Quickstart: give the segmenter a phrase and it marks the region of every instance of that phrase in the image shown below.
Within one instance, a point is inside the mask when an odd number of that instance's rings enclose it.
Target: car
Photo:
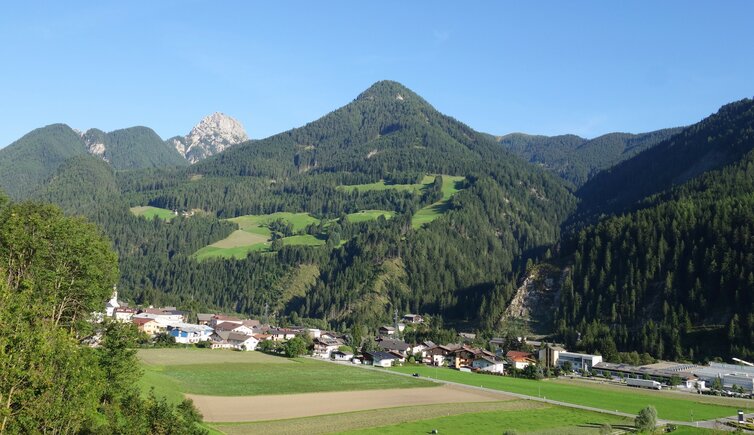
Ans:
[[[420,377],[419,373],[413,373],[412,376],[415,377]]]

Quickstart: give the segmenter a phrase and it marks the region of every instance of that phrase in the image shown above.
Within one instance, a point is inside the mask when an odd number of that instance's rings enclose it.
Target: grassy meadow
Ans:
[[[389,219],[395,216],[395,212],[391,211],[381,210],[365,210],[357,212],[346,215],[349,222],[356,223],[372,221],[377,220],[381,216],[385,218],[385,219]]]
[[[443,175],[442,199],[419,210],[415,214],[412,219],[412,227],[419,228],[424,225],[433,221],[449,210],[450,203],[449,202],[451,197],[461,190],[460,186],[465,177]]]
[[[302,358],[291,359],[263,354],[259,352],[241,352],[226,350],[194,349],[143,349],[138,352],[144,372],[141,388],[146,391],[153,387],[156,394],[165,396],[172,401],[180,400],[183,393],[223,396],[238,396],[335,391],[344,391],[398,388],[431,387],[437,385],[428,381],[406,377],[400,377],[380,372]]]
[[[413,192],[418,192],[430,185],[434,182],[435,177],[431,175],[425,175],[420,183],[416,184],[386,184],[384,180],[381,180],[377,182],[371,183],[352,185],[342,185],[337,187],[336,189],[348,192],[361,191],[377,191],[393,189],[397,190]]]
[[[546,380],[540,381],[508,377],[466,373],[446,368],[435,368],[423,366],[407,366],[390,369],[402,373],[419,373],[423,376],[460,383],[533,396],[538,396],[554,400],[597,408],[635,414],[648,405],[653,405],[657,409],[659,418],[680,421],[689,421],[696,420],[705,420],[735,415],[740,406],[738,402],[728,405],[716,403],[688,394],[657,394],[661,392],[631,388],[607,387],[598,384],[588,385],[584,383],[553,381]],[[749,405],[746,409],[751,412],[753,407]]]
[[[156,218],[169,221],[173,219],[175,215],[173,211],[161,208],[149,206],[138,206],[136,207],[131,207],[130,210],[134,215],[144,217],[149,220]]]

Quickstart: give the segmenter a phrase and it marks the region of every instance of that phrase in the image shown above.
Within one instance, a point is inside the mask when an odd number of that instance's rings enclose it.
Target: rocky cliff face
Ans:
[[[227,148],[249,139],[241,123],[231,117],[221,113],[214,113],[201,120],[199,124],[195,126],[187,136],[169,139],[169,143],[192,164],[223,151]]]

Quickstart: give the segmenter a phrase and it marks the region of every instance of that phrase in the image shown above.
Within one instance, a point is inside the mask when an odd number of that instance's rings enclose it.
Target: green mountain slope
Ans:
[[[185,166],[189,164],[174,148],[164,141],[152,130],[146,127],[133,127],[117,130],[107,133],[94,129],[87,131],[83,137],[88,144],[103,144],[104,150],[101,157],[108,162],[117,170],[155,168],[171,166]]]
[[[551,137],[514,133],[497,138],[498,142],[513,153],[532,163],[540,165],[579,187],[599,172],[633,156],[680,132],[682,128],[673,128],[640,134],[618,133],[609,133],[590,140],[573,135],[564,135]]]
[[[617,213],[629,209],[638,201],[646,197],[687,181],[707,171],[716,169],[736,161],[754,147],[754,100],[745,99],[724,106],[716,113],[676,135],[626,161],[600,173],[579,189],[577,194],[582,200],[575,220],[587,221],[605,213]]]
[[[12,197],[17,199],[26,197],[54,173],[59,166],[68,158],[86,154],[87,150],[80,136],[68,126],[63,124],[55,124],[34,130],[8,146],[0,150],[0,187]]]
[[[106,162],[89,154],[73,157],[67,160],[56,170],[56,174],[48,180],[36,191],[31,196],[34,200],[58,204],[66,212],[81,214],[86,214],[95,209],[101,204],[119,199],[120,191],[117,184],[114,171]]]
[[[648,352],[659,358],[698,360],[707,357],[721,356],[754,357],[754,244],[750,242],[754,229],[754,158],[752,130],[754,119],[751,99],[723,107],[718,113],[617,168],[623,178],[631,169],[638,184],[634,196],[698,175],[694,179],[645,199],[638,210],[618,217],[610,217],[580,231],[564,252],[564,257],[574,263],[561,292],[562,298],[558,314],[558,328],[570,344],[576,345],[575,331],[581,333],[580,345],[590,350],[600,350],[605,355],[615,354],[616,349]],[[642,182],[652,169],[654,159],[667,166],[655,176],[655,186]],[[710,166],[720,166],[730,161],[734,163],[699,175]]]
[[[450,174],[467,171],[470,167],[464,163],[476,159],[493,159],[498,146],[490,138],[449,117],[441,114],[419,96],[396,82],[383,81],[375,84],[360,95],[351,103],[305,126],[261,140],[237,146],[196,165],[196,172],[207,175],[229,175],[283,177],[301,172],[314,171],[352,171],[369,174],[382,174],[387,167],[392,171],[415,171]]]

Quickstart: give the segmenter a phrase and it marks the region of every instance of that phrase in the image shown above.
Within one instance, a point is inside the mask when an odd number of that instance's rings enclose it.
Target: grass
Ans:
[[[138,206],[136,207],[131,207],[130,210],[134,215],[138,216],[142,216],[149,220],[156,218],[154,217],[164,220],[172,220],[175,216],[173,211],[161,208],[149,206]]]
[[[157,354],[140,353],[145,374],[141,385],[144,390],[154,387],[155,391],[173,400],[180,399],[180,393],[225,396],[238,396],[335,391],[346,391],[397,388],[432,387],[434,383],[418,379],[398,377],[385,373],[306,359],[290,359],[265,355],[258,352],[239,352],[211,350],[173,349],[143,350]],[[255,355],[246,359],[246,355]],[[254,359],[258,356],[264,359]]]
[[[599,413],[554,406],[547,406],[536,409],[530,409],[523,412],[516,410],[505,410],[462,414],[382,426],[358,431],[362,434],[410,434],[429,433],[436,428],[440,434],[499,434],[509,430],[532,432],[549,432],[561,434],[569,434],[598,433],[601,425],[607,423],[616,428],[630,428],[633,422],[628,419]],[[343,433],[356,433],[357,431],[344,431]]]
[[[246,215],[228,219],[229,221],[237,223],[242,231],[254,227],[263,227],[278,219],[283,220],[291,224],[294,232],[302,230],[311,224],[318,224],[320,220],[307,213],[276,212],[276,213],[261,215]]]
[[[283,245],[317,246],[323,245],[325,244],[325,240],[312,235],[307,234],[305,235],[298,235],[282,238]]]
[[[249,423],[225,423],[213,424],[213,427],[229,435],[241,435],[261,433],[270,434],[306,433],[311,435],[363,429],[453,415],[495,411],[519,411],[539,408],[545,406],[534,402],[517,401],[441,404],[380,409],[334,414],[329,415]]]
[[[349,222],[356,223],[378,220],[377,219],[381,216],[385,217],[385,219],[389,219],[395,216],[395,212],[391,211],[381,210],[365,210],[357,212],[346,215]]]
[[[739,407],[702,402],[698,401],[694,395],[685,396],[671,397],[654,392],[628,388],[623,389],[603,388],[599,385],[591,385],[546,381],[537,381],[517,378],[466,373],[446,368],[434,368],[423,366],[408,366],[391,369],[403,373],[412,373],[417,372],[424,376],[460,383],[533,396],[539,396],[554,400],[608,410],[615,410],[626,413],[635,414],[648,405],[653,405],[657,409],[659,418],[680,421],[691,421],[691,411],[695,420],[705,420],[735,415]],[[751,412],[750,406],[747,412]]]
[[[443,175],[442,199],[419,210],[415,214],[412,218],[412,227],[419,228],[424,225],[433,221],[449,210],[450,206],[450,198],[461,190],[461,183],[466,177]]]
[[[337,187],[337,189],[348,192],[359,191],[378,191],[392,189],[413,192],[418,192],[434,182],[435,177],[430,175],[423,176],[422,183],[412,184],[386,184],[384,180],[381,180],[377,182],[371,183],[352,185],[342,185]]]

